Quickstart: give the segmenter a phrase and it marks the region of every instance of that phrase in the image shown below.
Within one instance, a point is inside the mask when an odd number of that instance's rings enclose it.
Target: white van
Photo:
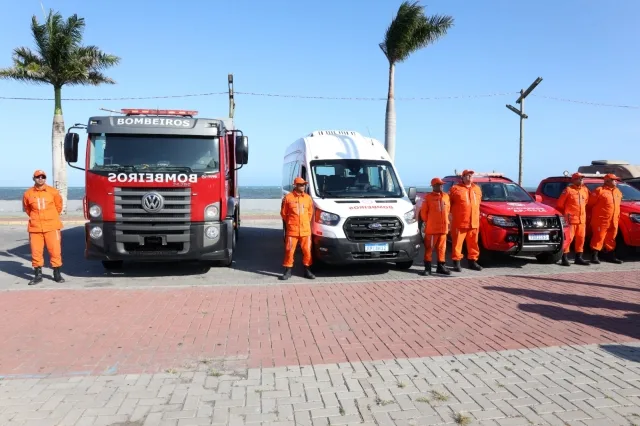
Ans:
[[[410,269],[422,243],[415,212],[416,187],[406,191],[383,144],[374,138],[364,137],[356,131],[317,130],[293,143],[285,150],[282,180],[282,198],[291,191],[294,177],[301,177],[309,182],[307,191],[314,201],[314,217],[312,223],[313,263],[342,264],[369,262],[394,262],[401,269]]]

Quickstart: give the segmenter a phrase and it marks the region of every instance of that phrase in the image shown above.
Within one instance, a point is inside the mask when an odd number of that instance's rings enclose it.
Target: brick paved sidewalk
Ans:
[[[529,350],[517,350],[469,355],[363,362],[224,371],[204,359],[187,372],[170,371],[156,374],[78,377],[51,379],[20,379],[0,381],[0,424],[7,425],[139,426],[144,425],[292,425],[300,426],[353,425],[426,425],[449,424],[500,425],[631,425],[640,422],[640,344],[629,345],[579,346]]]
[[[318,364],[380,360],[551,346],[633,341],[640,337],[640,274],[636,271],[611,273],[584,273],[520,277],[453,278],[361,284],[283,285],[267,287],[239,287],[131,290],[49,290],[4,292],[0,301],[0,377],[134,373],[155,373],[182,366],[204,356],[236,368]]]

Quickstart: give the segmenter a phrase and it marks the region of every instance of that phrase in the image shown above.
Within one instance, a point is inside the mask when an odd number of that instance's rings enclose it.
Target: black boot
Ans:
[[[563,253],[561,261],[561,265],[564,266],[570,266],[570,262],[569,261],[566,253]]]
[[[592,253],[591,263],[595,264],[599,264],[601,263],[598,256],[599,255],[599,251],[595,250],[593,250]],[[577,260],[576,258],[576,262],[577,264]]]
[[[454,261],[453,271],[457,272],[461,272],[462,270],[461,265],[459,260],[455,260],[457,261]]]
[[[470,269],[477,271],[481,271],[483,268],[474,260],[468,260],[468,265]]]
[[[425,276],[428,275],[432,275],[432,263],[430,262],[425,261],[424,264],[424,271],[421,272],[421,275]]]
[[[583,259],[583,255],[582,252],[578,252],[580,253],[576,253],[576,255],[574,263],[578,265],[582,265],[587,266],[591,265],[589,263]],[[597,261],[597,252],[595,255]],[[593,261],[592,259],[592,263],[594,263]],[[600,261],[596,262],[599,263],[599,262]]]
[[[62,283],[65,282],[64,278],[62,278],[59,267],[55,267],[57,268],[53,268],[53,275],[54,281],[58,283]]]
[[[316,278],[314,274],[311,271],[309,267],[305,267],[304,277],[308,279],[314,279]]]
[[[42,269],[41,267],[37,267],[35,268],[34,269],[34,278],[27,284],[30,285],[34,285],[38,284],[43,281],[42,273]]]
[[[622,264],[623,262],[623,261],[617,258],[614,250],[611,251],[607,252],[607,260],[612,263],[618,264]]]
[[[285,268],[283,275],[279,278],[282,280],[287,280],[292,276],[292,272],[291,268]]]
[[[446,275],[450,275],[451,273],[451,271],[446,267],[444,262],[438,262],[437,266],[436,273]]]

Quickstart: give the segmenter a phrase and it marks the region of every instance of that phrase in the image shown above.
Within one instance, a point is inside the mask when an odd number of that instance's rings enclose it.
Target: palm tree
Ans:
[[[433,15],[429,17],[425,16],[423,6],[419,5],[417,1],[413,2],[403,1],[398,10],[397,14],[386,31],[384,41],[379,45],[389,62],[389,77],[385,124],[385,147],[390,157],[394,160],[395,153],[396,119],[394,97],[394,81],[395,65],[406,60],[412,53],[433,43],[446,34],[453,25],[454,19],[450,16]]]
[[[65,131],[61,102],[61,90],[64,85],[87,85],[116,84],[113,80],[104,75],[101,71],[119,63],[119,57],[103,53],[97,46],[81,46],[85,22],[75,14],[64,21],[60,14],[50,11],[44,23],[40,25],[35,16],[32,17],[31,28],[36,48],[35,52],[27,47],[17,47],[13,53],[13,67],[0,69],[0,78],[11,79],[34,84],[48,84],[53,86],[55,101],[52,131],[52,184],[58,188],[63,199],[63,214],[66,213],[67,197],[67,182],[63,146]]]

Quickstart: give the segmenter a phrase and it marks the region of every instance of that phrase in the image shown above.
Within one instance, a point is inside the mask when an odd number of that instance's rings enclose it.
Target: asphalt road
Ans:
[[[32,275],[28,237],[24,225],[10,225],[0,226],[0,290],[11,290],[63,288],[93,288],[97,287],[128,288],[207,286],[274,285],[282,283],[278,278],[282,271],[281,267],[283,248],[281,222],[272,220],[249,221],[244,220],[233,267],[215,267],[207,270],[196,264],[180,263],[127,264],[120,272],[107,272],[99,261],[89,261],[83,258],[84,244],[84,232],[82,226],[69,227],[63,230],[63,274],[67,282],[58,284],[51,279],[51,271],[47,266],[44,271],[46,280],[38,286],[30,287],[25,285]],[[397,270],[393,264],[367,265],[356,267],[334,267],[318,271],[316,280],[310,281],[303,278],[298,251],[294,276],[287,282],[304,284],[319,283],[400,281],[431,278],[419,276],[419,272],[423,269],[422,252],[417,256],[413,267],[408,270]],[[586,267],[574,265],[567,267],[539,264],[535,258],[518,257],[505,259],[487,266],[480,273],[464,269],[462,273],[453,273],[451,277],[462,277],[551,274],[585,271],[621,271],[639,269],[640,258],[636,258],[621,265],[603,263]],[[44,256],[48,266],[48,256]]]

